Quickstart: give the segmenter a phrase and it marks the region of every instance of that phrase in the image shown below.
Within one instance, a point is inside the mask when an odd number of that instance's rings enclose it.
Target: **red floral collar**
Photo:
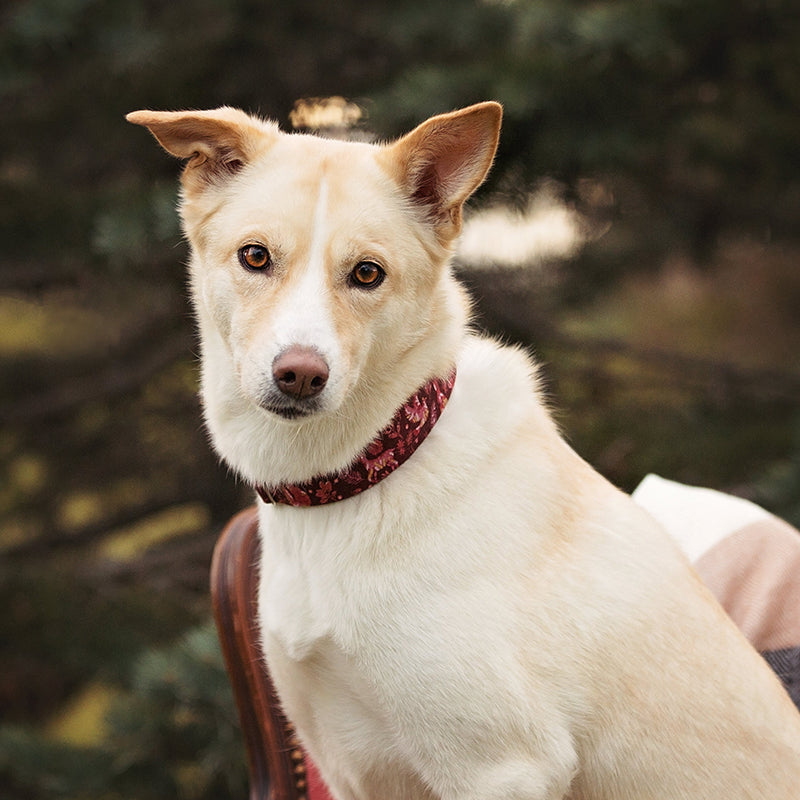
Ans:
[[[447,380],[435,378],[426,383],[401,406],[390,423],[352,464],[342,472],[321,476],[300,484],[284,484],[274,488],[261,485],[254,488],[265,503],[284,504],[303,507],[321,505],[346,499],[362,492],[384,479],[408,459],[427,436],[439,418],[449,399],[455,380],[455,370]]]

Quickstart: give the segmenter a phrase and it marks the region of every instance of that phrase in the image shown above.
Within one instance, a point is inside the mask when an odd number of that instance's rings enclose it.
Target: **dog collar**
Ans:
[[[447,379],[434,378],[426,383],[401,405],[389,425],[370,443],[356,460],[342,472],[324,475],[303,483],[285,484],[274,487],[259,485],[254,488],[264,502],[302,507],[322,505],[343,500],[361,493],[384,479],[408,459],[427,436],[439,418],[449,399],[455,382],[455,369]]]

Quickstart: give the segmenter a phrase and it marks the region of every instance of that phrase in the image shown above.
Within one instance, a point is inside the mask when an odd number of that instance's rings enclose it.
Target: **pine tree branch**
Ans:
[[[147,502],[132,508],[123,509],[104,518],[95,523],[82,527],[77,530],[66,530],[57,526],[50,527],[48,533],[20,543],[3,551],[3,559],[19,559],[51,553],[57,550],[79,547],[95,542],[116,529],[132,525],[152,515],[180,505],[201,500],[196,494],[187,494],[183,496],[172,495],[168,497],[152,498]]]
[[[609,339],[583,339],[551,330],[547,333],[547,342],[551,345],[591,355],[600,361],[613,356],[620,356],[641,364],[662,369],[669,373],[669,382],[675,385],[703,386],[707,389],[725,388],[728,395],[745,396],[765,401],[782,401],[797,402],[800,398],[800,375],[787,371],[747,368],[720,360],[710,359],[652,348],[641,348],[625,341]],[[607,374],[607,370],[599,366],[596,372]]]
[[[125,358],[122,354],[118,354],[99,370],[86,376],[71,378],[43,392],[0,408],[0,421],[11,424],[23,424],[40,423],[54,418],[68,415],[84,403],[100,399],[111,399],[127,393],[141,386],[148,378],[184,356],[188,352],[187,337],[182,333],[159,341],[145,353],[137,355],[135,359]]]

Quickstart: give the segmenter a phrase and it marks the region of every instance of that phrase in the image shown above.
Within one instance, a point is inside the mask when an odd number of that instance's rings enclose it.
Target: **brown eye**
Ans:
[[[357,264],[350,274],[350,281],[352,285],[358,288],[369,289],[375,288],[381,284],[385,276],[384,270],[376,263],[369,261],[362,261]]]
[[[269,268],[271,261],[271,257],[268,249],[261,245],[252,244],[242,247],[238,252],[238,257],[241,264],[245,269],[252,271],[263,271]]]

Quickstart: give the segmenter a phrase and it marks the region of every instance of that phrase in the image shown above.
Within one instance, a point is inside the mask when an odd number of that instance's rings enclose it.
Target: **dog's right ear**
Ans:
[[[279,135],[277,126],[250,116],[242,111],[227,106],[206,111],[181,111],[171,112],[142,110],[130,113],[125,117],[129,122],[146,127],[167,152],[181,159],[189,159],[182,179],[188,188],[195,187],[195,178],[205,183],[237,173],[261,149]]]
[[[422,208],[433,223],[441,240],[450,241],[460,232],[463,204],[482,182],[489,170],[497,147],[502,116],[502,106],[492,101],[478,104],[450,113],[432,117],[386,149],[383,155],[400,185],[414,204]]]

